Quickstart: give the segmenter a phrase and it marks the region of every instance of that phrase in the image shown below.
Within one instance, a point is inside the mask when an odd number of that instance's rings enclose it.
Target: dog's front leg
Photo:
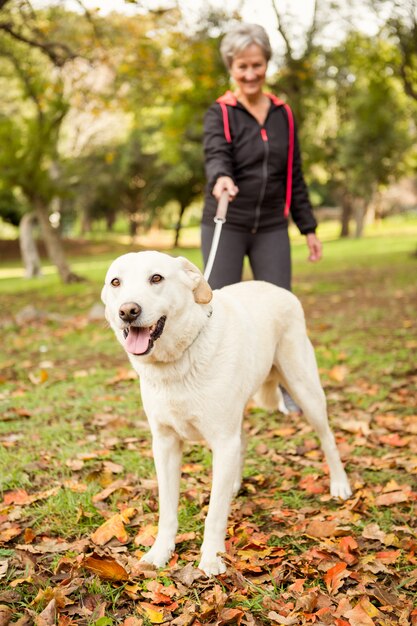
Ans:
[[[229,510],[238,469],[240,465],[241,445],[240,432],[238,437],[233,437],[228,440],[217,441],[212,447],[213,453],[213,477],[209,508],[205,524],[204,538],[201,550],[201,560],[198,567],[208,575],[217,575],[225,572],[226,568],[224,563],[218,553],[225,552],[225,537]]]
[[[175,548],[175,539],[178,526],[178,506],[181,468],[182,442],[173,430],[165,427],[153,430],[152,434],[153,438],[152,447],[158,483],[159,499],[159,521],[157,538],[151,549],[143,556],[141,560],[159,567],[166,565]]]

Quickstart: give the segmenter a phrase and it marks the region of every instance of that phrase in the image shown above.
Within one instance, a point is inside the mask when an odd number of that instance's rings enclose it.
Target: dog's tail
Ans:
[[[269,411],[274,411],[278,410],[283,413],[287,414],[288,412],[285,406],[281,391],[279,385],[280,381],[278,373],[275,369],[272,369],[268,377],[254,396],[253,399],[256,406]]]

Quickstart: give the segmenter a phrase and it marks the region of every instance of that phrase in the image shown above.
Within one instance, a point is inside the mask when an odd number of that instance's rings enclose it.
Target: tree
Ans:
[[[387,34],[394,41],[398,48],[399,53],[398,62],[398,71],[404,87],[405,93],[414,100],[417,100],[417,0],[368,0],[368,4],[374,11],[376,15],[380,14],[382,9],[387,13],[387,17],[381,27],[381,35]]]
[[[339,48],[330,53],[331,67],[337,67],[337,72],[334,78],[334,94],[337,114],[332,141],[333,157],[330,163],[334,179],[337,183],[345,212],[341,236],[348,235],[348,218],[356,211],[356,235],[361,236],[365,218],[371,203],[380,189],[406,173],[410,166],[416,135],[415,125],[410,124],[412,106],[405,96],[400,83],[392,68],[398,51],[389,42],[364,36],[357,33],[351,33]]]
[[[37,218],[50,259],[55,264],[62,279],[67,283],[79,279],[72,271],[66,260],[58,230],[53,228],[49,219],[49,207],[53,198],[60,195],[59,174],[59,156],[58,145],[61,126],[70,106],[64,93],[63,65],[73,57],[67,46],[46,41],[37,23],[37,15],[28,1],[3,2],[0,25],[0,61],[8,84],[13,87],[1,95],[9,112],[0,117],[0,132],[6,149],[2,154],[2,177],[9,187],[20,189]],[[25,220],[25,236],[22,241],[32,247],[31,259],[33,256],[33,245],[28,228],[34,220]],[[51,11],[51,15],[63,18],[62,12]],[[52,62],[45,66],[45,56]]]
[[[157,160],[159,172],[158,190],[153,199],[154,204],[165,204],[170,200],[176,200],[179,208],[175,230],[174,247],[178,246],[184,213],[189,205],[197,198],[201,196],[205,183],[205,176],[203,158],[203,117],[207,109],[227,87],[229,78],[219,53],[219,33],[224,29],[225,15],[221,12],[209,12],[201,17],[199,28],[190,36],[177,31],[170,35],[171,62],[171,71],[175,72],[176,80],[175,87],[164,93],[166,105],[160,131],[163,137],[163,148]]]

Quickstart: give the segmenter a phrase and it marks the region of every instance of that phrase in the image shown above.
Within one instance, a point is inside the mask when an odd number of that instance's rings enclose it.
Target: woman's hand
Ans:
[[[220,197],[223,191],[227,191],[229,195],[229,201],[233,200],[239,191],[238,187],[236,186],[234,182],[230,177],[226,176],[220,176],[217,180],[213,188],[212,194],[218,202],[220,199]]]
[[[315,233],[310,233],[306,235],[306,240],[309,251],[309,255],[308,260],[312,262],[318,262],[322,257],[322,245]]]

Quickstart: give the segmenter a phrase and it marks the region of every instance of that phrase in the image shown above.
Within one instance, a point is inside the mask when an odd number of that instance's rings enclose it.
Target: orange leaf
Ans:
[[[298,593],[301,593],[304,589],[304,582],[306,581],[306,577],[301,579],[296,579],[294,583],[288,587],[288,590]]]
[[[134,540],[135,545],[139,546],[139,545],[147,547],[151,546],[154,544],[157,533],[158,527],[155,525],[150,524],[143,527],[136,536]]]
[[[18,536],[22,531],[21,527],[17,524],[14,524],[9,527],[4,529],[0,531],[0,542],[2,542],[6,543],[10,541],[14,538]]]
[[[348,618],[351,626],[374,626],[374,622],[372,618],[373,617],[379,614],[379,611],[371,604],[367,598],[363,597],[357,605],[352,609],[345,612],[344,616]]]
[[[28,544],[32,543],[36,536],[35,532],[30,528],[26,528],[24,532],[24,541],[27,545]]]
[[[124,521],[120,513],[114,515],[98,528],[91,536],[92,541],[98,545],[104,545],[114,537],[118,539],[121,543],[125,543],[129,540],[129,536],[124,526]]]
[[[85,558],[83,562],[84,567],[95,574],[100,578],[107,580],[118,581],[127,581],[129,578],[127,571],[118,563],[115,560],[108,557],[104,558],[94,555]]]
[[[306,529],[306,534],[313,537],[320,538],[334,537],[339,523],[335,520],[330,521],[314,520],[309,523]]]
[[[395,562],[401,554],[401,550],[392,550],[388,551],[381,551],[376,553],[376,558],[381,561],[385,564],[391,564]]]
[[[343,578],[349,575],[346,563],[340,562],[334,566],[327,571],[324,578],[329,593],[333,593],[337,591],[343,584]]]
[[[335,365],[328,373],[329,378],[337,382],[343,382],[345,379],[349,371],[347,367],[344,365]]]
[[[408,439],[401,438],[397,433],[393,433],[395,434],[384,435],[379,437],[379,441],[382,443],[395,447],[402,447],[407,446],[409,442]]]
[[[140,618],[133,616],[132,616],[125,619],[121,626],[143,626],[143,620]]]
[[[390,506],[390,505],[408,501],[410,493],[403,491],[396,491],[383,494],[376,497],[375,502],[377,506]]]
[[[241,620],[244,615],[243,611],[239,609],[229,608],[224,608],[221,612],[219,617],[219,621],[216,622],[217,626],[222,626],[226,624],[240,624]]]
[[[356,556],[352,554],[352,550],[353,551],[357,550],[358,545],[355,539],[351,536],[346,536],[341,538],[339,542],[340,550],[339,554],[343,559],[346,563],[350,565],[354,563],[358,560]]]
[[[8,505],[12,504],[23,505],[31,502],[31,498],[27,492],[23,489],[18,489],[13,491],[7,492],[4,496],[4,505]]]
[[[300,479],[299,486],[304,490],[311,494],[319,494],[324,492],[325,490],[324,486],[318,482],[317,477],[310,474]]]

